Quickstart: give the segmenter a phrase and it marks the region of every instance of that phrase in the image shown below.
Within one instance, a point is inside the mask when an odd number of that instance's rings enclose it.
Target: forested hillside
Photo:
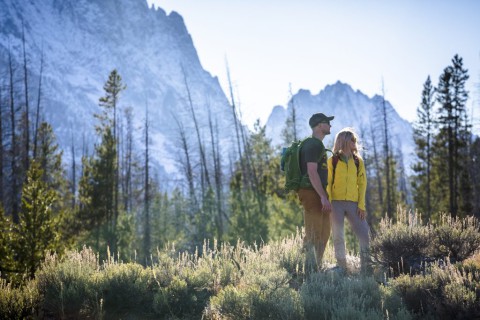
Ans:
[[[153,128],[158,121],[147,104],[141,117],[125,101],[131,86],[116,67],[97,77],[108,79],[95,89],[96,108],[81,109],[92,126],[82,147],[60,145],[58,141],[79,140],[71,136],[57,136],[67,131],[56,129],[45,113],[48,102],[65,92],[43,91],[42,52],[31,54],[28,50],[29,34],[22,30],[21,50],[8,51],[6,63],[0,65],[0,306],[20,318],[39,316],[63,318],[88,316],[99,317],[129,314],[116,309],[125,299],[111,294],[117,290],[147,298],[148,316],[165,318],[206,316],[212,319],[249,318],[250,313],[260,319],[273,310],[289,319],[316,317],[314,293],[322,291],[322,298],[332,295],[339,286],[346,295],[353,285],[362,299],[371,294],[376,299],[356,301],[354,311],[381,318],[409,319],[413,316],[438,315],[440,310],[447,310],[449,315],[479,316],[479,286],[480,150],[480,137],[474,135],[467,107],[475,93],[465,91],[471,76],[460,55],[455,55],[436,80],[425,74],[424,88],[419,88],[417,116],[412,137],[415,144],[413,166],[407,171],[400,149],[392,137],[391,120],[384,97],[376,96],[377,116],[361,135],[368,182],[366,211],[372,238],[371,258],[376,263],[377,275],[364,279],[355,273],[346,279],[331,277],[310,267],[308,254],[301,245],[303,215],[296,194],[284,192],[284,177],[280,167],[280,150],[267,135],[267,127],[258,121],[251,130],[242,123],[238,97],[230,84],[229,102],[224,94],[218,96],[220,115],[209,109],[208,101],[199,106],[195,102],[203,86],[192,85],[186,72],[176,75],[182,82],[182,91],[167,96],[175,100],[169,120],[175,129],[167,138]],[[293,101],[281,130],[284,144],[297,138],[298,119]],[[358,250],[351,231],[346,229],[347,246],[354,260]],[[435,308],[425,310],[425,294],[435,296]],[[169,142],[165,158],[158,151],[159,140]],[[72,302],[69,313],[54,301]],[[173,169],[171,174],[156,166],[163,161]],[[172,309],[181,300],[183,296],[192,304]],[[69,116],[65,110],[57,110],[56,117]],[[132,292],[131,283],[141,283]],[[325,318],[341,311],[334,309]],[[422,303],[415,303],[416,294]],[[33,67],[37,75],[32,80]]]

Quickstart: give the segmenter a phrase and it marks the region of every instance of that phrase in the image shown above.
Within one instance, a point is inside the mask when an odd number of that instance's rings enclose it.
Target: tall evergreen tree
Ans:
[[[26,272],[32,278],[49,250],[54,251],[59,251],[60,247],[59,240],[59,226],[58,219],[55,218],[52,209],[57,198],[55,191],[44,182],[42,177],[43,173],[38,163],[32,161],[31,166],[27,174],[27,179],[23,186],[22,195],[22,202],[20,216],[20,222],[14,227],[15,233],[15,240],[14,244],[17,255],[16,262],[18,265],[17,269]]]
[[[117,228],[119,213],[119,165],[118,156],[117,123],[116,118],[120,94],[126,87],[117,71],[113,70],[104,86],[105,96],[100,98],[99,104],[102,108],[102,112],[94,115],[99,121],[95,128],[97,134],[101,141],[95,147],[95,155],[90,158],[84,158],[83,165],[83,171],[80,183],[79,190],[80,195],[83,202],[79,213],[85,219],[90,222],[90,226],[94,228],[96,249],[103,252],[105,248],[100,248],[104,243],[110,247],[111,252],[117,252],[118,239]]]
[[[455,189],[458,190],[458,198],[457,205],[460,216],[470,215],[473,208],[472,198],[473,194],[472,182],[469,168],[472,164],[470,154],[470,150],[472,139],[471,124],[467,112],[468,91],[466,89],[466,83],[469,78],[468,70],[463,67],[463,59],[456,54],[452,60],[453,72],[453,98],[452,100],[456,115],[455,130],[455,135],[457,139],[454,150],[455,168]]]
[[[2,205],[0,205],[0,276],[3,278],[8,277],[13,274],[19,271],[15,269],[14,251],[12,247],[12,243],[14,243],[12,239],[12,231],[13,223],[5,216],[4,211]]]
[[[105,92],[105,96],[101,97],[99,101],[100,106],[104,108],[103,114],[98,117],[105,126],[103,128],[107,131],[111,130],[112,139],[111,144],[112,150],[105,150],[107,154],[111,151],[113,156],[112,162],[113,184],[113,204],[111,222],[111,227],[110,234],[113,237],[111,243],[113,251],[116,249],[115,238],[115,231],[119,214],[119,163],[118,128],[118,122],[117,117],[119,100],[121,92],[126,89],[126,85],[123,84],[122,79],[117,70],[115,69],[111,71],[108,79],[103,88]],[[106,140],[105,148],[110,144],[109,138],[110,132],[103,136]]]
[[[465,88],[465,84],[468,78],[468,70],[464,69],[462,59],[456,54],[452,60],[452,65],[446,67],[440,77],[437,89],[437,101],[440,103],[438,124],[439,130],[435,140],[436,155],[433,161],[435,169],[436,186],[437,192],[445,198],[447,203],[440,202],[440,209],[449,211],[454,216],[468,214],[468,208],[471,208],[471,190],[465,189],[470,186],[469,176],[465,171],[469,167],[466,159],[470,159],[468,152],[470,133],[466,111],[466,102],[468,98],[468,93]]]
[[[421,103],[417,110],[417,120],[414,124],[414,137],[416,155],[418,160],[413,166],[415,177],[412,181],[412,186],[414,190],[414,206],[426,215],[428,221],[432,213],[432,183],[431,179],[432,161],[432,146],[435,120],[433,107],[435,102],[434,97],[435,90],[431,82],[430,76],[428,76],[424,84],[422,92]]]

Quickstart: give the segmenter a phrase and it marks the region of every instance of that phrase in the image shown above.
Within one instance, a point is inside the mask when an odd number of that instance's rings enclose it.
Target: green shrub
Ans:
[[[457,267],[464,277],[469,277],[474,281],[478,283],[480,283],[480,253],[478,253],[473,256],[457,264]]]
[[[80,318],[89,315],[97,315],[101,313],[100,293],[96,284],[94,275],[99,272],[99,266],[97,257],[91,249],[84,248],[81,252],[76,251],[68,252],[64,258],[59,260],[56,255],[52,255],[48,256],[36,276],[38,285],[38,289],[43,299],[41,306],[46,314],[58,318]]]
[[[299,295],[297,291],[287,288],[280,288],[273,290],[263,290],[257,285],[252,285],[238,287],[228,286],[216,296],[212,297],[204,315],[206,319],[230,319],[234,320],[251,319],[289,319],[294,320],[303,318],[303,312]]]
[[[465,276],[454,266],[449,264],[446,266],[433,266],[427,275],[420,275],[410,276],[404,275],[392,280],[391,285],[403,298],[408,308],[420,318],[428,317],[435,319],[477,319],[480,315],[480,283],[472,277]]]
[[[431,229],[425,226],[422,226],[418,215],[399,208],[397,211],[397,220],[396,224],[391,218],[386,217],[381,220],[378,234],[372,239],[370,247],[371,254],[374,262],[379,263],[390,270],[395,275],[402,273],[408,273],[420,270],[423,259],[427,254],[431,237]]]
[[[206,288],[198,287],[189,284],[186,280],[176,276],[169,284],[167,287],[160,287],[153,297],[153,308],[156,314],[168,319],[170,318],[198,318],[202,313],[211,295],[211,291]]]
[[[303,230],[298,230],[295,234],[278,241],[272,242],[267,246],[263,247],[260,253],[263,255],[263,259],[271,261],[277,264],[279,268],[284,269],[290,276],[290,287],[298,289],[309,274],[316,271],[317,269],[313,248],[307,252],[304,248],[303,239]]]
[[[444,214],[441,218],[441,223],[437,226],[432,228],[433,240],[431,244],[431,255],[437,258],[442,258],[449,257],[452,263],[462,261],[470,257],[480,249],[480,236],[478,220],[472,216],[461,219],[452,217]]]
[[[97,291],[101,292],[103,312],[110,318],[124,318],[131,315],[142,316],[148,316],[153,313],[152,306],[153,300],[151,288],[151,272],[140,265],[135,263],[127,263],[107,262],[101,273],[97,274],[96,283],[98,287]]]
[[[415,276],[405,275],[401,275],[394,279],[391,284],[403,298],[409,310],[415,314],[425,316],[434,314],[435,303],[432,301],[441,295],[441,283],[439,278],[431,275],[424,276],[420,275]]]
[[[304,262],[298,246],[293,237],[267,246],[247,248],[239,242],[232,255],[232,259],[239,271],[239,276],[232,285],[227,286],[216,295],[210,299],[210,303],[205,312],[206,319],[299,319],[301,315],[301,306],[298,292],[291,288],[292,275],[282,266],[286,265],[293,270],[295,265],[298,272],[298,265]]]
[[[445,220],[438,232],[432,225],[422,226],[416,216],[399,210],[396,223],[386,218],[382,220],[379,234],[373,239],[371,249],[375,260],[395,271],[396,279],[385,278],[385,285],[379,284],[372,278],[355,275],[341,276],[333,272],[317,271],[311,253],[303,244],[303,231],[266,245],[247,246],[239,241],[236,246],[205,242],[200,251],[179,253],[172,247],[159,251],[153,266],[146,268],[135,263],[116,262],[110,257],[102,265],[91,249],[69,252],[60,260],[56,255],[48,256],[33,281],[27,281],[22,288],[14,288],[5,282],[0,283],[0,315],[4,318],[42,318],[170,319],[411,319],[413,315],[419,318],[480,318],[480,254],[474,255],[453,266],[447,260],[446,265],[434,264],[422,270],[422,275],[405,275],[414,262],[440,251],[458,259],[472,254],[476,244],[460,244],[454,237],[474,242],[478,234],[475,220]],[[328,246],[324,257],[326,267],[333,258],[333,250]],[[436,246],[428,246],[429,236],[439,235],[430,241]]]
[[[243,319],[252,319],[252,305],[249,290],[242,290],[232,285],[226,287],[215,296],[211,298],[210,302],[205,312],[206,319],[242,320]]]
[[[269,292],[252,296],[253,306],[253,319],[275,319],[294,320],[303,318],[303,308],[301,303],[300,294],[295,290],[287,288],[280,288]]]
[[[383,319],[387,318],[396,319],[411,319],[410,314],[403,305],[398,295],[386,288],[381,288],[372,278],[358,277],[349,278],[332,273],[318,273],[310,277],[301,289],[300,293],[303,305],[305,319]]]
[[[159,254],[159,261],[152,269],[157,286],[153,301],[153,308],[156,314],[165,317],[195,318],[202,314],[203,309],[206,307],[211,296],[220,289],[222,285],[227,285],[236,279],[235,273],[238,272],[231,259],[232,251],[234,249],[226,245],[222,246],[218,252],[216,249],[210,250],[206,243],[202,249],[203,254],[200,257],[197,252],[192,255],[187,253],[179,254],[177,259],[172,258],[165,252]]]
[[[0,279],[0,319],[10,320],[21,319],[33,319],[38,309],[40,297],[34,281],[29,281],[22,287],[18,288],[12,287],[11,283],[7,283],[5,279]]]

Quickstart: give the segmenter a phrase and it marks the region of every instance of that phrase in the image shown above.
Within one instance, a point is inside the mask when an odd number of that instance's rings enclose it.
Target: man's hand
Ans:
[[[331,203],[329,201],[327,197],[321,197],[322,207],[322,212],[327,213],[329,213],[332,209]]]
[[[359,208],[357,208],[357,213],[359,216],[361,220],[365,220],[366,216],[366,211]]]

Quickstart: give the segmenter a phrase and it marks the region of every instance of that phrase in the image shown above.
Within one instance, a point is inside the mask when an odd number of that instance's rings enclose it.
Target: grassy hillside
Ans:
[[[14,288],[5,282],[0,284],[0,314],[2,319],[42,318],[46,319],[250,319],[471,319],[480,317],[480,235],[477,221],[473,219],[454,220],[445,216],[439,225],[422,225],[415,216],[399,210],[396,221],[383,220],[382,225],[372,243],[373,274],[365,276],[358,273],[358,257],[349,255],[350,271],[349,275],[340,275],[330,270],[334,262],[332,247],[327,248],[324,267],[321,271],[315,269],[311,251],[303,247],[302,230],[283,240],[251,247],[239,242],[233,245],[206,242],[196,253],[177,252],[173,245],[158,251],[147,268],[134,261],[119,261],[111,254],[106,261],[99,261],[98,255],[89,248],[70,252],[61,259],[52,254],[46,259],[34,280],[28,281],[21,288]]]

